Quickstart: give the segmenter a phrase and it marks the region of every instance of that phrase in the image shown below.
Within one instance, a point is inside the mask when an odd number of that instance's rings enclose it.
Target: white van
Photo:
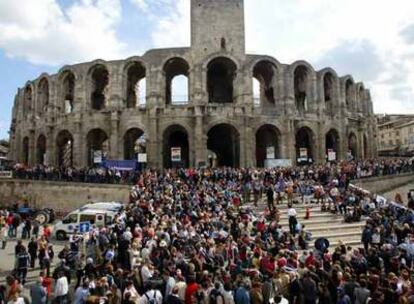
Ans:
[[[69,236],[67,235],[73,234],[76,229],[79,234],[80,230],[80,223],[89,223],[90,227],[94,226],[99,228],[111,224],[114,217],[117,213],[113,211],[100,209],[84,209],[80,208],[70,213],[61,220],[56,223],[53,230],[55,235],[56,239],[60,240],[64,240]]]

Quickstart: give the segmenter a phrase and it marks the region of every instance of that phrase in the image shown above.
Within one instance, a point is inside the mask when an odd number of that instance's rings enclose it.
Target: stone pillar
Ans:
[[[246,157],[244,166],[247,167],[254,167],[257,165],[256,162],[256,155],[255,151],[256,143],[254,131],[251,126],[248,125],[247,121],[246,119],[245,138],[245,145],[246,149],[245,156]]]
[[[74,123],[74,134],[72,134],[73,138],[73,165],[76,167],[87,167],[88,165],[88,161],[89,157],[88,152],[88,144],[86,140],[86,134],[84,134],[83,125],[80,120],[76,119]]]
[[[116,111],[112,112],[111,113],[111,123],[110,121],[111,128],[110,141],[110,145],[109,158],[112,159],[120,159],[119,145],[118,140],[119,142],[119,113]]]
[[[47,129],[46,134],[47,139],[46,140],[46,152],[47,164],[50,165],[56,165],[57,160],[56,159],[56,152],[55,154],[56,148],[56,138],[55,131],[53,126],[49,126]]]
[[[283,155],[282,153],[283,158],[287,159],[291,159],[292,165],[296,165],[296,150],[295,133],[295,129],[293,125],[293,121],[291,120],[287,120],[285,129],[282,132],[282,138],[284,139],[284,143],[282,146]]]
[[[195,167],[199,167],[200,163],[204,162],[205,164],[207,161],[207,138],[204,133],[203,124],[203,118],[200,112],[198,107],[196,107],[196,110],[197,114],[195,118],[195,127],[194,131],[193,142],[192,144],[194,148],[195,154],[195,164],[194,162]]]
[[[156,108],[150,110],[148,122],[147,147],[147,155],[148,167],[161,168],[162,166],[163,150],[162,152],[163,145],[162,147],[162,142],[159,142],[159,137],[160,137],[158,133],[156,113]]]
[[[30,130],[29,141],[29,166],[31,166],[35,165],[36,161],[36,153],[35,136],[35,132],[34,130]]]

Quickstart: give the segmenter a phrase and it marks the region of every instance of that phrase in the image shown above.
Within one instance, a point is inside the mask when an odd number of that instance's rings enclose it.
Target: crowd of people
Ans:
[[[23,303],[27,269],[39,266],[39,277],[30,288],[31,303],[59,303],[160,304],[165,303],[200,304],[337,303],[341,304],[384,303],[414,303],[413,267],[414,249],[414,218],[409,206],[413,206],[413,197],[406,205],[404,199],[394,204],[385,203],[373,195],[350,186],[351,179],[368,175],[395,174],[412,170],[412,164],[395,160],[342,163],[338,165],[277,169],[186,169],[159,171],[147,170],[138,174],[130,196],[130,202],[115,217],[111,226],[99,227],[95,226],[85,235],[72,234],[63,249],[54,253],[49,228],[43,229],[36,234],[28,232],[31,238],[27,246],[20,242],[15,247],[16,265],[0,295],[5,303]],[[298,221],[295,205],[304,201],[327,212],[342,213],[346,221],[366,219],[366,226],[361,233],[361,245],[351,248],[342,243],[332,249],[326,239],[319,239],[310,247],[306,228]],[[8,214],[4,213],[0,222],[5,235],[9,235]],[[266,211],[260,214],[253,209],[260,204],[266,204]],[[288,217],[289,227],[280,224],[282,217]],[[286,215],[279,210],[286,206]]]
[[[142,170],[134,170],[124,171],[114,168],[108,168],[97,166],[84,168],[60,167],[37,165],[33,167],[29,167],[21,164],[16,164],[13,168],[13,177],[20,179],[59,181],[94,183],[121,184],[133,185],[141,174]],[[414,171],[414,162],[410,159],[373,159],[369,160],[348,162],[342,162],[338,164],[333,164],[334,167],[347,167],[348,173],[351,179],[357,179],[369,177],[392,175]],[[317,171],[325,166],[312,165],[307,168]],[[302,174],[303,169],[299,168],[294,169],[296,175]]]

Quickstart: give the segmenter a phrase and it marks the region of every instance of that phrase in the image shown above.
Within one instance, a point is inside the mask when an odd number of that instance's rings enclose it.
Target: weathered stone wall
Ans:
[[[128,202],[130,186],[114,185],[104,185],[77,183],[51,182],[47,181],[37,181],[15,180],[9,180],[0,180],[0,205],[9,205],[13,202],[20,199],[25,196],[29,198],[31,205],[41,208],[52,208],[56,211],[69,211],[86,203],[89,196],[92,201],[117,201]]]
[[[370,191],[374,193],[382,194],[397,188],[411,183],[412,183],[414,187],[414,174],[411,173],[403,174],[396,176],[390,177],[390,176],[370,178],[365,179],[352,182],[357,186]]]

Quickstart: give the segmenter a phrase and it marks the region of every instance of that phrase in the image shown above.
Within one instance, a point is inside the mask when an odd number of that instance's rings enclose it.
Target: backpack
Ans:
[[[154,294],[153,292],[153,297],[150,298],[148,295],[148,293],[145,293],[145,297],[147,298],[147,304],[158,304],[156,297],[156,292],[157,291],[153,290]]]
[[[209,303],[212,304],[216,304],[217,302],[218,297],[222,297],[224,301],[224,299],[223,296],[219,290],[215,289],[211,290],[209,297]]]

